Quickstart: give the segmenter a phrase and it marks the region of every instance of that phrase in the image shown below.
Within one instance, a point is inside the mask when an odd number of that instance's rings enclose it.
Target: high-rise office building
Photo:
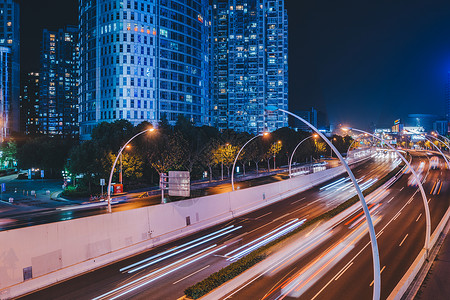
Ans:
[[[288,23],[287,12],[284,6],[284,0],[213,0],[210,12],[211,28],[211,59],[212,123],[221,130],[226,128],[242,131],[257,133],[267,129],[271,131],[288,125],[288,117],[280,111],[272,112],[266,111],[265,107],[269,105],[288,110]]]
[[[38,124],[39,112],[39,73],[32,72],[26,74],[22,80],[22,85],[20,106],[21,110],[20,114],[21,120],[21,126],[20,131],[28,135],[37,135],[39,132]]]
[[[207,23],[204,19],[209,0],[171,1],[163,0],[159,1],[139,0],[115,1],[79,0],[80,57],[79,120],[81,139],[89,139],[93,127],[101,121],[113,122],[118,119],[126,119],[136,125],[145,120],[155,124],[164,114],[171,123],[175,123],[180,113],[198,125],[209,124],[209,109],[207,80],[208,62]]]
[[[450,70],[447,75],[447,81],[445,89],[446,110],[446,118],[448,125],[447,131],[450,132]]]
[[[73,26],[68,26],[64,29],[56,31],[49,31],[44,28],[41,47],[40,70],[39,121],[39,132],[44,135],[55,136],[66,138],[72,138],[78,136],[78,122],[77,118],[78,108],[78,61],[79,47],[77,42],[78,38],[78,28]]]
[[[20,128],[20,110],[19,105],[20,83],[20,51],[19,46],[20,42],[19,27],[19,5],[12,0],[0,0],[0,114],[1,118],[0,123],[0,137],[1,141],[8,138],[13,131],[19,132]]]

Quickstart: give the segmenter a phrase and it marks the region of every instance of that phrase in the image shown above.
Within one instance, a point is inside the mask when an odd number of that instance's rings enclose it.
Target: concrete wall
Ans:
[[[315,173],[269,184],[226,193],[130,210],[59,222],[0,232],[0,300],[17,296],[96,268],[116,260],[159,245],[244,214],[285,198],[330,179],[345,172],[343,166]],[[24,281],[24,268],[32,268],[32,279]],[[186,217],[190,218],[191,225],[187,226]]]

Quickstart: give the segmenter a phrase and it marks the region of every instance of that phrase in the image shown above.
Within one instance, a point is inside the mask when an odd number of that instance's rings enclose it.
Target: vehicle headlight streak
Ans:
[[[152,265],[156,263],[186,251],[213,240],[232,232],[242,228],[242,226],[239,226],[232,229],[226,231],[218,235],[209,238],[205,240],[190,246],[166,256],[155,260],[148,263],[140,266],[129,271],[127,272],[130,274],[135,272]]]
[[[110,291],[95,298],[92,300],[97,300],[103,298],[132,285],[157,273],[163,271],[172,267],[179,263],[209,250],[217,246],[216,244],[208,247],[195,253],[188,256],[173,263],[139,278],[128,283],[120,287]],[[207,256],[224,249],[227,245],[221,247],[207,253],[180,266],[173,269],[167,272],[140,284],[124,292],[109,299],[116,299],[135,290],[144,286],[154,281],[174,272],[195,262]]]
[[[266,237],[271,234],[273,234],[273,235],[258,243],[238,253],[227,259],[229,261],[237,260],[238,259],[258,248],[259,248],[267,244],[283,235],[287,234],[288,232],[292,231],[302,225],[306,220],[306,219],[299,221],[297,219],[293,221],[297,223],[295,223],[284,229],[280,231],[279,232],[280,228],[277,229],[262,237],[258,238],[257,240],[259,240]],[[226,254],[225,256],[229,256],[228,255],[248,246],[254,243],[256,240],[255,240],[233,251]]]

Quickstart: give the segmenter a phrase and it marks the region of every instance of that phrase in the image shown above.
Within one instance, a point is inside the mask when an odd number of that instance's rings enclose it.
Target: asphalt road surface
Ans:
[[[252,249],[270,241],[278,236],[299,226],[307,219],[311,219],[338,205],[354,195],[355,191],[346,177],[341,176],[312,189],[228,222],[134,256],[26,296],[25,299],[176,299],[182,296],[186,288],[243,256]],[[400,161],[389,154],[379,154],[368,162],[355,168],[354,172],[361,185],[366,188],[395,168]]]

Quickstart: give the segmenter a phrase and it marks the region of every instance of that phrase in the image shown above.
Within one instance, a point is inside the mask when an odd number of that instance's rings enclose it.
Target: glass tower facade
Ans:
[[[41,134],[66,138],[75,138],[78,134],[78,122],[77,118],[78,108],[78,63],[79,47],[77,42],[78,36],[78,27],[68,26],[64,29],[56,31],[49,31],[44,29],[43,34],[40,63],[40,84],[39,119],[38,117],[39,131]]]
[[[221,130],[229,128],[238,131],[257,133],[267,130],[272,131],[288,125],[288,119],[286,115],[280,112],[269,112],[264,110],[267,105],[273,105],[283,109],[288,109],[288,19],[283,0],[213,0],[210,11],[211,29],[211,46],[210,59],[211,63],[212,119],[213,124]]]
[[[1,132],[0,137],[2,141],[10,136],[11,132],[20,130],[20,109],[19,105],[20,85],[20,50],[19,46],[20,42],[19,27],[19,5],[12,0],[0,0],[0,113],[1,117],[0,124]]]
[[[209,124],[208,69],[208,45],[207,40],[208,24],[204,19],[209,0],[176,1],[172,0],[79,0],[80,75],[79,102],[80,139],[89,139],[93,126],[103,121],[112,122],[118,119],[126,119],[136,125],[144,121],[155,123],[165,116],[171,123],[175,123],[179,114],[183,115],[197,125]]]
[[[21,132],[23,132],[27,135],[37,135],[39,132],[38,124],[39,114],[39,73],[31,72],[26,74],[22,80],[21,109]]]

